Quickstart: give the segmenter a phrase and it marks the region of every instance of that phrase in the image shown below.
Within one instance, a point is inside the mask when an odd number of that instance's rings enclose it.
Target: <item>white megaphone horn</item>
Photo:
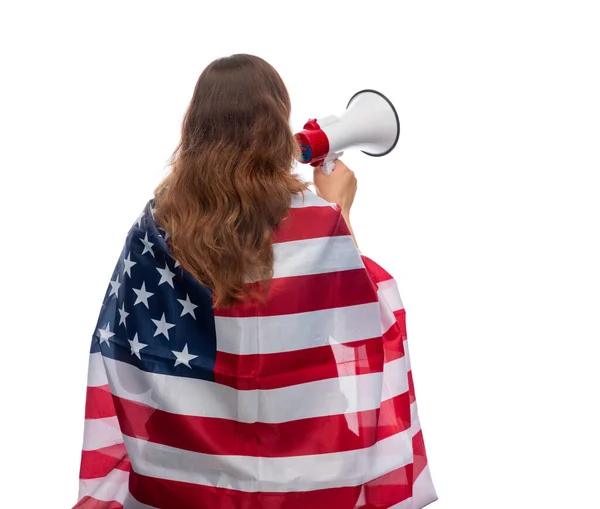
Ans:
[[[397,112],[390,100],[380,92],[373,90],[362,90],[355,94],[350,100],[345,111],[339,116],[333,115],[319,119],[310,119],[304,126],[303,130],[295,134],[301,149],[301,162],[317,167],[321,166],[326,174],[330,174],[334,166],[334,161],[342,155],[344,150],[352,148],[358,148],[365,154],[377,157],[386,155],[394,149],[398,141],[400,133],[400,124]]]

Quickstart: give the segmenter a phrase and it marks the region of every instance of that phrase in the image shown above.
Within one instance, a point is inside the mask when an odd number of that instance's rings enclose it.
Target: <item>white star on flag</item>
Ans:
[[[175,262],[174,267],[176,268],[180,266],[180,264],[176,259]]]
[[[181,364],[185,365],[191,369],[191,367],[189,364],[190,361],[199,356],[193,355],[188,352],[188,348],[186,344],[181,352],[177,352],[172,350],[173,353],[176,357],[175,366]]]
[[[131,276],[131,268],[138,262],[131,261],[130,257],[130,253],[128,253],[127,258],[124,258],[124,267],[123,274],[127,274],[130,278]]]
[[[135,354],[141,361],[140,350],[149,345],[139,342],[138,338],[138,334],[136,333],[134,337],[134,340],[128,340],[130,344],[131,352],[132,356],[133,355]]]
[[[104,342],[108,345],[110,345],[109,340],[111,338],[115,335],[114,332],[110,332],[110,322],[106,324],[104,329],[99,328],[98,331],[100,339],[100,344]]]
[[[121,285],[118,275],[117,275],[115,281],[110,281],[111,289],[109,296],[110,298],[113,294],[114,295],[118,297],[118,292]]]
[[[133,288],[133,291],[136,293],[137,297],[134,306],[140,303],[144,303],[144,304],[149,310],[148,298],[154,295],[154,293],[148,292],[145,287],[145,281],[144,283],[143,281],[141,289],[137,289]]]
[[[174,288],[173,279],[175,277],[175,273],[171,272],[166,262],[165,263],[165,268],[163,269],[156,267],[157,271],[161,274],[161,278],[158,284],[159,286],[165,282],[169,284],[172,288]]]
[[[190,314],[195,320],[196,318],[194,310],[198,307],[198,306],[194,304],[190,301],[189,295],[186,294],[186,298],[185,300],[179,299],[177,299],[179,303],[183,306],[183,311],[182,309],[181,317],[185,315],[186,314]]]
[[[124,324],[126,327],[126,320],[127,316],[131,313],[126,312],[124,306],[124,302],[121,309],[118,309],[120,315],[120,319],[119,324],[120,325]]]
[[[152,319],[157,328],[154,334],[154,337],[162,333],[166,338],[170,340],[169,335],[169,329],[175,327],[175,324],[166,323],[165,314],[164,312],[160,320]]]
[[[141,228],[141,221],[144,215],[144,211],[142,211],[142,212],[138,217],[136,221],[138,228]]]
[[[146,231],[144,239],[140,238],[139,240],[144,244],[144,249],[142,253],[142,255],[143,255],[148,252],[154,257],[155,257],[154,253],[152,249],[152,248],[154,244],[148,240],[148,234]]]

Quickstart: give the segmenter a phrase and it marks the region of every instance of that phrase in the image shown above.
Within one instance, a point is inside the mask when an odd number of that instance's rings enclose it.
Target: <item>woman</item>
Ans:
[[[356,190],[355,174],[338,160],[331,177],[315,170],[316,196],[290,170],[300,153],[290,128],[290,98],[279,75],[266,61],[251,55],[235,55],[212,62],[201,74],[183,124],[181,141],[173,155],[171,171],[130,230],[105,297],[91,348],[78,508],[149,508],[172,509],[213,508],[421,508],[437,498],[430,478],[414,395],[406,341],[404,310],[392,277],[358,251],[348,218]]]

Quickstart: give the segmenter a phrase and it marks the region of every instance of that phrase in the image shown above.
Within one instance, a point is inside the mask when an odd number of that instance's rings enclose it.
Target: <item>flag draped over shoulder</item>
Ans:
[[[265,303],[254,302],[223,309],[213,307],[213,294],[189,275],[168,252],[167,233],[156,226],[152,200],[129,231],[124,247],[111,279],[91,342],[78,508],[89,509],[338,509],[383,508],[418,509],[437,499],[429,471],[415,399],[407,343],[405,313],[394,279],[382,268],[359,253],[338,208],[308,191],[294,198],[290,213],[274,234],[275,274]]]

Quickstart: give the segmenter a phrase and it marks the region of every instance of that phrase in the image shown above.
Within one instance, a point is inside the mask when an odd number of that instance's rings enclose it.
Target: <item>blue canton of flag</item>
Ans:
[[[151,200],[128,233],[124,248],[113,273],[102,307],[92,343],[91,353],[100,351],[103,356],[134,365],[145,371],[214,381],[214,366],[216,354],[216,337],[211,292],[190,277],[169,253],[167,232],[158,229],[153,220],[155,201]]]

